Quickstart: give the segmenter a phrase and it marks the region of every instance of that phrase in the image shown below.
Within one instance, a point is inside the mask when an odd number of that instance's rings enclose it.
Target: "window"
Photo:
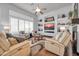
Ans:
[[[26,33],[34,31],[33,30],[33,22],[25,21],[25,31]]]
[[[12,17],[10,18],[11,26],[11,33],[15,33],[18,32],[18,19]]]
[[[30,32],[34,31],[33,30],[33,22],[28,22],[30,23],[30,27],[28,28],[30,28]]]
[[[29,22],[27,21],[25,21],[25,32],[28,33],[29,31]]]
[[[24,20],[19,20],[19,31],[24,31]]]
[[[30,21],[26,21],[22,19],[14,18],[16,17],[12,17],[10,18],[11,28],[11,33],[17,33],[21,31],[26,31],[24,32],[28,33],[33,31],[33,22]]]

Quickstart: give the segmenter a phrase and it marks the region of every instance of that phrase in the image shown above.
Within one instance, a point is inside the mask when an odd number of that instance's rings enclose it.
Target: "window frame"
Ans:
[[[10,21],[10,32],[11,32],[11,20],[10,20],[12,18],[18,19],[18,30],[17,31],[18,31],[18,34],[20,31],[19,31],[19,20],[24,20],[24,31],[25,31],[25,21],[29,22],[29,25],[30,25],[30,22],[32,22],[34,26],[34,23],[33,20],[31,21],[27,19],[19,18],[19,17],[15,17],[15,16],[9,16],[9,21]],[[29,32],[30,32],[30,26],[29,26]],[[34,28],[31,28],[34,29]],[[33,26],[32,27],[33,27]]]

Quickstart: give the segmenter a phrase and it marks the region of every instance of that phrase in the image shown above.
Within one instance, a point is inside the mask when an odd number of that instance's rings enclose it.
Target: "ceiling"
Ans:
[[[40,8],[46,8],[48,10],[43,10],[44,13],[47,13],[52,11],[66,6],[69,6],[73,3],[39,3]],[[32,13],[35,13],[35,10],[32,10],[36,8],[38,4],[36,3],[14,3],[14,5],[18,6],[18,7],[23,9]]]

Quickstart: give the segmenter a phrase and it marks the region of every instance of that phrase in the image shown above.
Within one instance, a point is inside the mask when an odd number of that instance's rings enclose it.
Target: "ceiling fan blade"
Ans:
[[[44,14],[42,13],[44,12],[40,11],[41,14]]]

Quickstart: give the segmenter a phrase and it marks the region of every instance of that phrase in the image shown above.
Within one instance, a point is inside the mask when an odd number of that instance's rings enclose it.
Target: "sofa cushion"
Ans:
[[[65,33],[64,31],[61,37],[62,38],[59,38],[58,42],[62,42],[62,41],[65,37],[67,34],[66,30]]]
[[[55,36],[55,40],[59,40],[59,39],[62,35],[64,33],[60,32]]]
[[[67,32],[66,36],[64,38],[61,42],[62,43],[66,40],[67,40],[70,35],[71,34]]]
[[[5,50],[5,51],[9,49],[10,45],[10,43],[6,37],[6,36],[5,32],[0,32],[0,47]]]
[[[62,42],[63,45],[66,46],[67,46],[71,39],[71,35],[68,35],[68,37],[65,37],[67,38],[63,41]]]
[[[6,36],[5,32],[0,32],[0,37],[2,38],[6,38]]]
[[[2,54],[4,56],[8,56],[6,55],[10,56],[13,55],[13,56],[17,54],[19,55],[23,53],[19,51],[22,49],[26,48],[24,49],[26,50],[27,49],[30,50],[30,45],[30,41],[24,41],[22,42],[17,44],[10,47],[9,50]],[[25,52],[26,54],[28,53],[26,52]],[[22,50],[22,51],[23,51],[24,50]],[[28,49],[28,48],[29,48],[29,49]]]
[[[14,45],[18,43],[16,39],[14,38],[8,38],[9,41],[11,45]]]
[[[63,41],[61,40],[64,40],[68,34],[68,32],[67,31],[63,32],[62,36],[61,37],[61,39],[60,37],[58,41],[61,42]]]
[[[7,40],[9,39],[1,38],[0,36],[0,44],[1,48],[5,50],[5,51],[9,49],[10,45],[9,41]]]
[[[0,54],[1,56],[4,52],[4,51],[0,46]]]

